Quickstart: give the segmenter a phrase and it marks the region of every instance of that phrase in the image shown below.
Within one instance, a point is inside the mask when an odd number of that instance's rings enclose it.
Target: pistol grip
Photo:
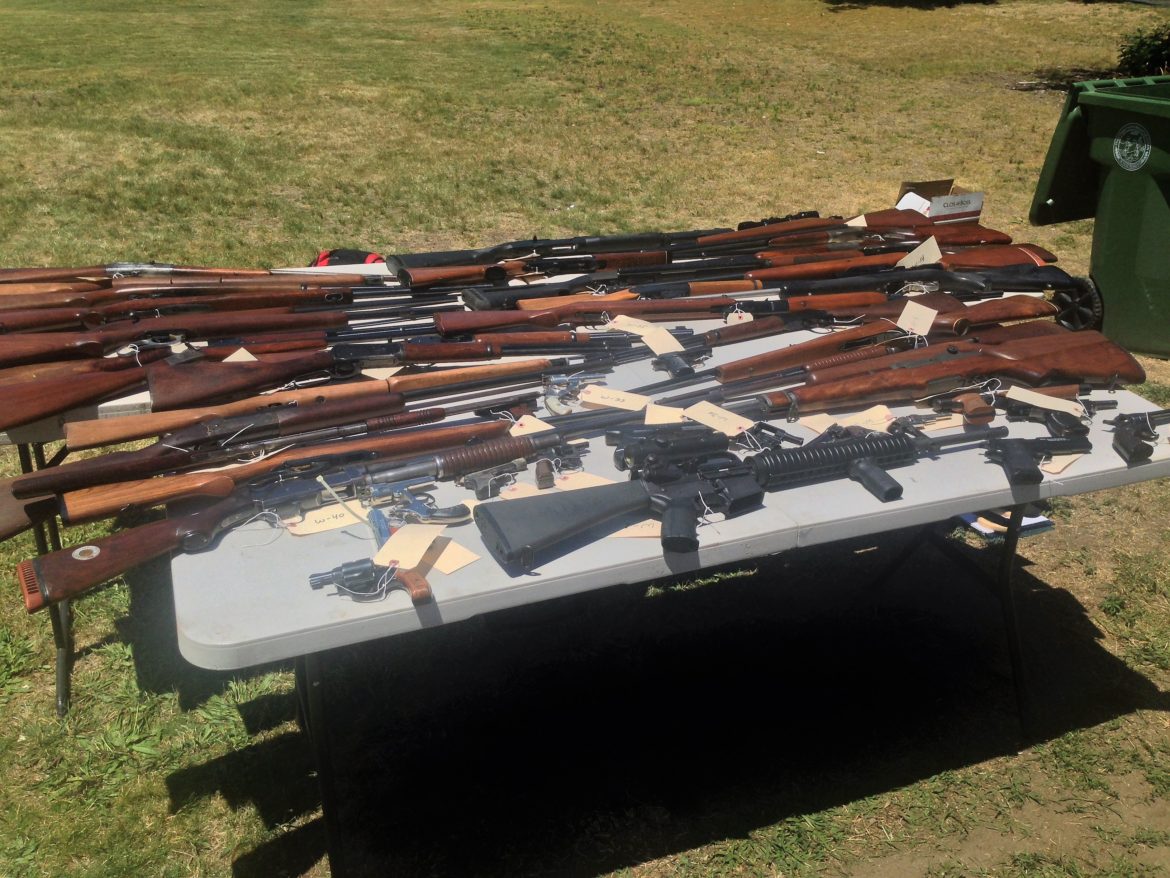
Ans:
[[[663,509],[661,517],[661,543],[664,550],[668,552],[685,553],[698,551],[699,541],[697,536],[698,516],[690,502],[675,502],[669,504]]]
[[[432,593],[431,588],[425,577],[416,568],[398,570],[394,578],[399,583],[407,590],[414,604],[420,604],[432,600]]]

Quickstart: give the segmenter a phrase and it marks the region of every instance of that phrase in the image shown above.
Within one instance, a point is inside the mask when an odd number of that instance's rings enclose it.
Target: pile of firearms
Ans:
[[[66,446],[49,467],[5,483],[0,537],[6,538],[51,515],[70,525],[166,504],[171,516],[24,562],[17,573],[29,611],[81,594],[152,557],[208,548],[223,529],[270,510],[285,517],[341,500],[389,509],[400,520],[467,518],[461,507],[438,511],[410,486],[430,480],[456,480],[489,496],[508,466],[572,454],[571,441],[607,431],[629,483],[476,506],[474,518],[490,551],[505,565],[530,568],[569,534],[638,509],[660,517],[665,551],[695,551],[695,522],[702,509],[736,516],[759,506],[764,491],[835,478],[856,478],[885,501],[901,491],[884,470],[956,444],[978,444],[1003,464],[1009,482],[1036,481],[1039,457],[1087,448],[1082,421],[1017,404],[1016,416],[1048,418],[1056,435],[1048,443],[1004,439],[1005,429],[985,426],[997,411],[995,394],[958,394],[993,378],[1073,400],[1086,388],[1140,383],[1144,372],[1129,354],[1093,331],[1072,332],[1055,321],[1052,295],[1077,286],[1045,250],[974,223],[942,225],[912,211],[887,209],[847,221],[808,213],[743,223],[738,228],[510,242],[481,250],[409,254],[330,273],[221,269],[124,263],[76,269],[0,269],[0,429],[10,429],[148,390],[151,413],[64,422]],[[737,437],[694,423],[647,428],[642,410],[573,411],[574,392],[596,375],[620,375],[619,365],[641,358],[664,370],[663,381],[623,389],[672,408],[712,402],[756,425]],[[803,446],[768,420],[924,399],[941,409],[964,411],[970,427],[949,437],[929,437],[905,419],[891,432],[830,431]],[[397,581],[423,601],[430,591],[406,570],[393,579],[366,562],[313,579],[336,582],[353,595]],[[1153,421],[1117,421],[1128,460],[1147,458]],[[761,338],[776,339],[767,352],[701,368],[713,348]],[[60,462],[65,453],[153,438],[148,446]],[[663,323],[658,339],[611,328],[629,321]],[[512,436],[517,418],[537,413],[548,429]],[[908,301],[924,308],[926,324],[901,325]],[[905,259],[923,245],[937,247],[925,264],[906,267]],[[812,327],[825,331],[793,345],[785,335]],[[678,322],[711,321],[706,332],[669,326]]]

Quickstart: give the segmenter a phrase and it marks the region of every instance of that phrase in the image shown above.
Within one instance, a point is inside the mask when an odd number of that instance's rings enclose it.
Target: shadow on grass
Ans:
[[[233,680],[261,675],[280,668],[288,668],[291,664],[273,664],[236,671],[215,671],[198,668],[185,660],[179,652],[169,558],[165,557],[141,565],[128,572],[125,577],[129,590],[129,613],[116,620],[117,637],[132,645],[138,686],[143,692],[158,693],[177,692],[180,707],[184,710],[191,710],[226,690]]]
[[[798,857],[832,857],[832,840],[803,829],[803,817],[1014,751],[1020,737],[997,602],[931,547],[923,546],[883,589],[872,588],[872,578],[910,537],[904,533],[884,536],[880,550],[859,542],[787,554],[763,563],[759,573],[645,599],[644,588],[621,587],[327,654],[325,675],[345,869],[334,874],[595,875],[795,819],[792,843],[772,856],[778,868],[796,867]],[[1016,588],[1039,739],[1050,738],[1143,708],[1170,709],[1170,699],[1107,652],[1080,604],[1067,593],[1027,574],[1017,570]],[[170,778],[175,805],[220,791],[233,803],[253,802],[271,827],[312,812],[308,747],[285,736]],[[235,875],[300,874],[325,852],[322,828],[313,821],[274,839],[235,861]]]
[[[843,12],[878,7],[916,9],[927,11],[943,8],[953,8],[966,5],[997,5],[999,0],[823,0],[831,12]]]
[[[1103,69],[1067,67],[1069,68],[1044,68],[1032,71],[1028,79],[1018,81],[1010,87],[1014,90],[1027,91],[1067,91],[1076,82],[1121,78],[1115,70]]]

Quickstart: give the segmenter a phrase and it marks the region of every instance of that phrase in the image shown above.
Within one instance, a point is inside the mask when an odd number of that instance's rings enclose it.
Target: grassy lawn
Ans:
[[[788,0],[601,2],[187,2],[0,0],[0,266],[89,264],[127,259],[244,266],[303,264],[322,247],[356,246],[389,252],[474,246],[520,237],[717,226],[804,209],[846,214],[889,206],[901,181],[949,177],[988,194],[984,222],[1054,250],[1072,273],[1087,270],[1092,223],[1028,228],[1027,208],[1064,95],[1019,85],[1111,70],[1120,36],[1163,15],[1147,5],[1037,0],[967,3]],[[385,770],[345,779],[347,821],[376,827],[358,856],[439,874],[1156,876],[1170,871],[1170,592],[1164,483],[1061,501],[1056,531],[1026,541],[1020,583],[1043,714],[1041,742],[1019,753],[994,607],[964,588],[940,598],[927,552],[889,595],[861,600],[850,587],[898,546],[778,559],[709,587],[614,595],[339,656],[331,671],[358,705],[387,704],[387,712],[353,711],[354,734],[338,750]],[[199,671],[177,656],[164,564],[148,565],[77,605],[76,705],[64,721],[55,717],[49,620],[24,614],[10,570],[33,546],[23,538],[0,546],[7,598],[0,607],[0,875],[326,875],[310,752],[294,721],[289,668],[232,676]],[[1151,397],[1170,405],[1170,368],[1150,360]]]

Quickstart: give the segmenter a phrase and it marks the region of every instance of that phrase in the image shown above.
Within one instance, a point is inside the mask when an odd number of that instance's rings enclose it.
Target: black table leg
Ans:
[[[296,689],[303,730],[308,735],[313,750],[322,805],[322,814],[326,838],[326,848],[331,874],[337,878],[345,875],[343,841],[338,820],[337,799],[326,709],[325,686],[321,653],[310,653],[297,658],[295,665]]]
[[[57,715],[63,717],[68,712],[71,699],[71,674],[74,656],[74,647],[70,601],[64,600],[51,607],[49,613],[51,621],[56,651],[55,693]],[[51,463],[46,461],[43,443],[30,444],[22,443],[17,446],[22,473],[30,473],[55,464],[65,455],[57,455]],[[38,522],[32,529],[38,555],[61,549],[60,533],[55,518],[50,517],[47,521]]]

